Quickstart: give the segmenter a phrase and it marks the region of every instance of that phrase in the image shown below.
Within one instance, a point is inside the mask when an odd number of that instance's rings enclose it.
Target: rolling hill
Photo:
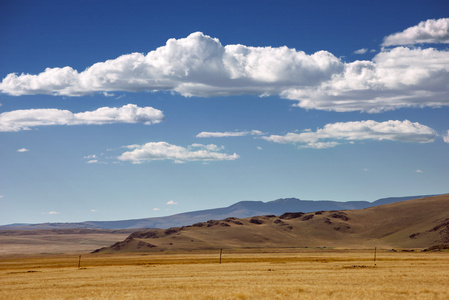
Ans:
[[[393,248],[424,248],[449,242],[449,194],[399,202],[361,209],[349,210],[332,210],[303,213],[299,212],[284,213],[280,215],[265,215],[243,218],[229,217],[222,220],[212,220],[197,223],[187,226],[164,229],[134,232],[123,241],[115,243],[114,245],[97,250],[97,252],[134,251],[164,251],[244,248],[320,247],[366,248],[370,247]]]

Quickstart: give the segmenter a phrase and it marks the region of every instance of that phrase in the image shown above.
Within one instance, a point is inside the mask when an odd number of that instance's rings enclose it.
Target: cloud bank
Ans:
[[[357,61],[345,64],[342,72],[334,75],[331,80],[326,81],[314,87],[292,88],[282,92],[280,96],[293,100],[298,100],[297,106],[307,109],[317,109],[339,111],[364,111],[373,113],[405,107],[437,107],[449,105],[449,52],[436,50],[432,48],[424,49],[412,49],[404,47],[397,47],[390,50],[382,51],[375,56],[372,61]]]
[[[276,143],[287,144],[285,143],[299,144],[301,148],[310,148],[321,149],[334,147],[343,143],[352,143],[356,141],[369,140],[374,140],[379,141],[386,140],[403,142],[424,143],[433,142],[438,135],[435,130],[419,123],[413,123],[407,120],[402,121],[392,120],[384,122],[378,122],[372,120],[347,122],[328,124],[314,132],[309,129],[301,133],[288,133],[285,135],[273,135],[261,138]]]
[[[252,135],[260,135],[264,134],[261,131],[257,130],[253,130],[249,131],[245,131],[225,132],[202,132],[196,135],[197,138],[203,138],[232,137],[238,137]]]
[[[386,37],[383,42],[383,46],[404,45],[409,45],[425,43],[449,43],[449,18],[443,18],[438,20],[432,19],[418,23],[418,25],[408,28],[402,32],[396,33]]]
[[[33,127],[55,125],[98,125],[118,123],[141,123],[148,125],[158,123],[164,120],[164,116],[162,111],[149,107],[139,107],[133,104],[128,104],[119,108],[111,107],[102,107],[94,111],[89,111],[77,113],[73,113],[67,110],[53,109],[37,109],[19,110],[1,113],[0,116],[0,132],[12,132],[24,130],[29,130]]]
[[[38,94],[77,96],[98,92],[125,91],[133,92],[146,91],[171,91],[187,97],[192,96],[206,97],[245,94],[275,95],[296,101],[296,106],[308,109],[379,112],[404,107],[436,107],[449,105],[449,51],[445,50],[398,47],[390,49],[383,49],[371,61],[361,60],[346,63],[326,50],[311,54],[287,47],[254,47],[237,44],[224,46],[216,39],[196,31],[185,38],[168,40],[166,44],[146,54],[134,53],[121,56],[115,59],[97,63],[80,72],[69,67],[49,68],[38,75],[10,73],[2,81],[0,85],[1,92],[16,96]],[[400,33],[387,37],[383,45],[401,45],[426,41],[437,43],[447,43],[449,34],[447,30],[448,18],[423,22]]]
[[[12,95],[46,94],[53,95],[77,96],[95,92],[122,91],[135,92],[145,90],[165,90],[174,91],[186,96],[205,96],[228,95],[248,93],[276,93],[288,86],[305,86],[329,79],[333,74],[342,71],[342,62],[329,52],[320,51],[311,55],[285,47],[276,48],[266,47],[250,47],[242,45],[234,45],[222,46],[218,39],[196,32],[183,39],[169,39],[165,45],[145,55],[138,53],[123,55],[115,59],[97,63],[80,73],[70,67],[56,68],[48,68],[38,75],[24,74],[19,75],[12,73],[6,76],[0,86],[2,92]]]
[[[206,162],[215,161],[234,160],[240,157],[235,153],[231,155],[218,152],[224,148],[213,144],[208,145],[198,144],[193,144],[186,148],[179,146],[170,144],[166,142],[152,142],[142,145],[130,145],[125,147],[132,150],[123,153],[117,158],[122,161],[128,161],[134,163],[139,163],[157,160],[171,160],[177,163],[181,163],[193,161],[201,161]]]

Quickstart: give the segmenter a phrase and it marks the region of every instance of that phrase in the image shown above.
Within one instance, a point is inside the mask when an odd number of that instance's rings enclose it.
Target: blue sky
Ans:
[[[295,197],[308,200],[373,201],[381,197],[449,193],[449,3],[442,1],[186,1],[29,1],[1,1],[0,15],[0,224],[145,218],[230,205],[241,200],[269,201],[283,197]]]

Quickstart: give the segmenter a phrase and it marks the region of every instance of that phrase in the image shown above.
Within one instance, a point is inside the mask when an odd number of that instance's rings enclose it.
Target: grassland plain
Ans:
[[[65,229],[47,230],[0,230],[0,256],[5,256],[13,254],[26,255],[47,254],[78,253],[89,252],[97,248],[106,246],[114,243],[118,240],[126,238],[134,230],[108,230],[86,229]]]
[[[449,253],[391,253],[384,251],[378,251],[376,263],[373,259],[373,252],[361,250],[289,249],[271,249],[252,251],[225,251],[220,265],[218,252],[205,252],[158,254],[87,254],[81,256],[81,268],[78,268],[79,255],[67,255],[28,257],[8,257],[0,258],[0,299],[266,299],[449,299]]]

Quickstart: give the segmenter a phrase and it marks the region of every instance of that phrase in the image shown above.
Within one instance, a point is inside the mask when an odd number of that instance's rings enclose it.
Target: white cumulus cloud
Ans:
[[[343,72],[334,75],[332,79],[313,87],[288,89],[282,92],[280,96],[293,100],[298,100],[297,106],[308,109],[317,109],[339,111],[357,111],[378,112],[411,106],[420,107],[437,107],[449,105],[449,51],[440,51],[432,48],[424,49],[412,49],[404,47],[398,47],[390,50],[385,50],[377,54],[372,61],[357,61],[345,64]]]
[[[418,123],[413,123],[407,120],[403,121],[392,120],[383,122],[378,122],[371,120],[366,121],[344,122],[329,124],[315,131],[306,130],[300,133],[288,133],[285,135],[273,135],[261,138],[268,141],[285,144],[288,143],[298,144],[303,148],[314,148],[318,149],[331,148],[343,143],[351,143],[355,141],[368,140],[374,140],[378,141],[385,140],[405,142],[424,143],[433,142],[437,134],[433,129]]]
[[[185,38],[168,40],[166,44],[146,54],[134,53],[123,55],[115,59],[97,63],[80,72],[69,67],[55,68],[48,68],[38,75],[9,73],[0,84],[0,91],[12,95],[47,94],[54,95],[76,96],[99,92],[107,94],[114,91],[172,91],[187,97],[192,96],[210,97],[215,96],[226,96],[242,94],[275,95],[296,101],[296,106],[308,109],[314,109],[338,111],[364,111],[373,113],[405,107],[437,107],[449,105],[449,51],[445,50],[399,47],[381,50],[372,60],[358,60],[351,62],[345,62],[328,51],[320,51],[310,54],[287,47],[254,47],[242,45],[222,45],[219,40],[196,31]],[[419,31],[421,36],[430,35],[429,41],[444,43],[448,40],[447,27],[448,19],[426,21],[403,32]],[[385,42],[393,46],[392,36],[385,38]],[[354,52],[360,54],[366,53],[368,49],[363,48]],[[423,41],[415,34],[411,41]]]
[[[202,161],[204,162],[215,161],[234,160],[240,157],[235,153],[231,155],[219,152],[223,148],[212,144],[211,145],[193,144],[186,148],[181,146],[173,145],[166,142],[152,142],[142,145],[135,145],[125,146],[133,151],[128,151],[121,154],[118,159],[122,161],[129,161],[133,163],[141,163],[146,161],[161,160],[172,160],[176,163],[182,163],[192,161]]]
[[[171,200],[167,202],[166,205],[178,205],[178,203],[172,200]]]
[[[164,116],[162,111],[149,107],[139,107],[133,104],[128,104],[119,108],[111,107],[102,107],[94,111],[89,111],[77,113],[73,113],[67,110],[53,109],[36,109],[18,110],[6,112],[0,114],[0,132],[10,132],[30,129],[37,126],[60,125],[97,125],[119,123],[143,123],[146,125],[158,123],[164,120]]]
[[[431,19],[421,22],[417,25],[409,28],[401,32],[393,34],[388,36],[384,38],[383,46],[402,45],[410,45],[424,43],[449,43],[449,18],[442,18],[437,20]]]
[[[196,32],[183,39],[169,39],[165,45],[147,54],[135,53],[123,55],[115,59],[97,63],[80,72],[69,67],[57,68],[49,68],[37,75],[12,73],[7,75],[0,85],[1,92],[13,95],[46,94],[53,95],[78,96],[96,92],[123,91],[135,92],[145,90],[171,90],[186,96],[203,96],[226,95],[249,93],[277,93],[285,86],[301,86],[314,85],[318,82],[329,79],[334,73],[341,71],[343,63],[328,51],[320,51],[310,55],[284,46],[279,48],[265,47],[252,47],[241,45],[231,45],[223,46],[218,39]]]
[[[252,130],[250,131],[244,131],[224,132],[202,132],[196,135],[197,138],[202,138],[221,137],[238,137],[252,135],[263,135],[262,131],[256,130]]]
[[[28,152],[29,150],[25,148],[21,148],[16,151],[22,153],[24,152]]]

